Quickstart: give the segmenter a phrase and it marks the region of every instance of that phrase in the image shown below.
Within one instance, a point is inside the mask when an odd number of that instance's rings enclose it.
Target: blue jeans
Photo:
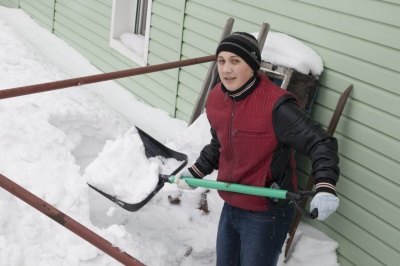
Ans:
[[[239,265],[244,266],[255,266],[259,265],[266,266],[271,265],[276,265],[289,229],[293,221],[294,213],[294,207],[293,203],[289,204],[283,208],[279,208],[264,212],[257,212],[245,210],[231,206],[225,202],[223,207],[219,223],[217,238],[217,266]]]

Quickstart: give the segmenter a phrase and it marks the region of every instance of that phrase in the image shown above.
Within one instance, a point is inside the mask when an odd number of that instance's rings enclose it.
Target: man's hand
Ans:
[[[337,209],[339,205],[339,198],[332,194],[327,192],[319,192],[314,197],[311,202],[310,206],[310,210],[318,209],[318,220],[324,220],[337,210]]]
[[[178,173],[175,177],[174,183],[178,185],[176,186],[181,189],[188,190],[193,190],[197,188],[198,187],[191,186],[183,179],[180,178],[183,177],[196,178],[187,170],[183,170],[182,172]]]

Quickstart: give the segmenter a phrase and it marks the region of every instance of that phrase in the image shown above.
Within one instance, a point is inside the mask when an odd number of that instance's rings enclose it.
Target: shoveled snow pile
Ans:
[[[138,203],[147,197],[155,188],[158,182],[158,178],[160,171],[160,166],[157,162],[152,162],[146,157],[143,143],[138,132],[135,127],[131,127],[127,132],[121,135],[115,140],[111,140],[107,141],[102,151],[96,159],[86,168],[84,177],[89,184],[102,191],[112,196],[116,196],[120,200],[129,203]]]

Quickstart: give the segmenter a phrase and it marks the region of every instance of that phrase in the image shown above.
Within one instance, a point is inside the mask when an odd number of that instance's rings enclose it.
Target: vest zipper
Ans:
[[[236,129],[233,133],[232,130],[232,123],[235,111],[235,106],[236,108],[235,102],[236,104],[235,100],[231,100],[233,101],[233,106],[229,123],[229,133],[230,131],[229,138],[229,143],[233,158],[234,157],[235,157],[234,151],[232,145],[232,135],[233,137],[236,133],[237,131]],[[232,174],[234,170],[235,166],[235,160],[233,160],[234,163],[231,169],[229,176],[229,181],[232,182]],[[230,203],[230,200],[232,193],[230,193],[228,203]]]

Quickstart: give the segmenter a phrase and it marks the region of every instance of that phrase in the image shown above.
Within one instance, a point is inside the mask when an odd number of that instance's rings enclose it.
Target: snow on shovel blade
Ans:
[[[145,149],[145,154],[147,158],[159,156],[165,158],[170,158],[175,159],[181,163],[171,174],[172,176],[176,174],[185,167],[188,161],[187,155],[175,151],[170,149],[159,142],[146,133],[142,130],[140,128],[136,127]],[[89,184],[90,187],[99,193],[120,206],[127,211],[134,212],[140,209],[154,197],[161,189],[164,185],[166,181],[160,178],[154,190],[149,194],[141,201],[137,203],[128,203],[121,200],[114,196],[108,194],[104,192]]]

